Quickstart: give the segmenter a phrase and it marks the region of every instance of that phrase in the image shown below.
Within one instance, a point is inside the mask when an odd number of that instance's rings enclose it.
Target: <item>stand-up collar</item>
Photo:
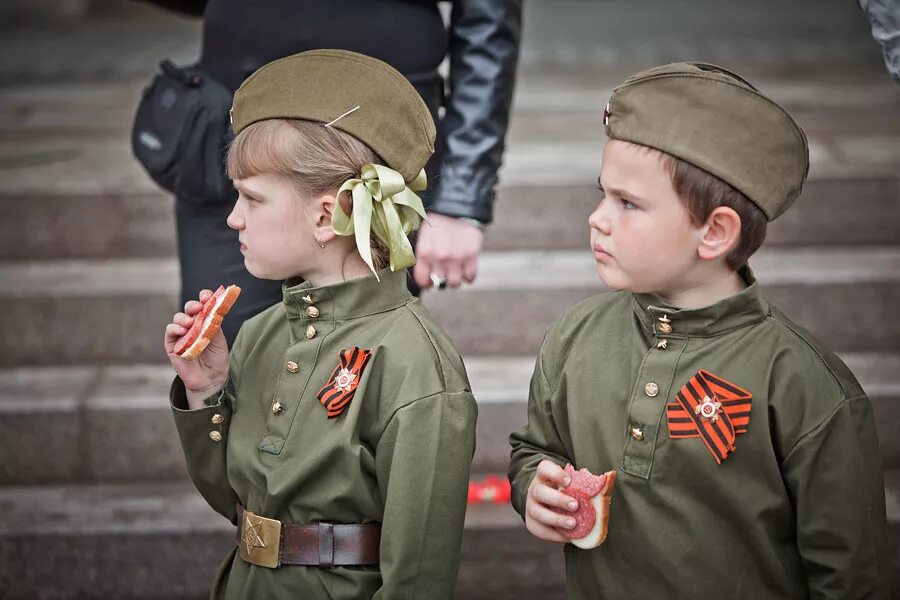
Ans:
[[[298,335],[309,323],[329,323],[362,317],[395,309],[409,302],[412,297],[406,286],[406,269],[396,272],[386,269],[379,272],[380,281],[373,275],[322,287],[312,287],[310,283],[296,278],[288,279],[282,286],[283,302],[289,320]]]
[[[713,336],[759,322],[769,314],[769,305],[761,293],[757,282],[750,268],[745,266],[739,273],[748,286],[738,293],[709,306],[697,309],[681,309],[668,305],[658,296],[651,294],[633,294],[633,308],[636,315],[647,331],[673,337],[684,336],[693,336],[700,337]]]

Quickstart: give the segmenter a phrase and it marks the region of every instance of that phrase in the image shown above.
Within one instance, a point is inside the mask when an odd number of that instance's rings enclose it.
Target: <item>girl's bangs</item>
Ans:
[[[227,172],[230,179],[244,179],[265,173],[283,174],[288,175],[291,171],[291,167],[285,159],[289,154],[291,128],[279,120],[266,120],[249,125],[232,141],[227,156]]]

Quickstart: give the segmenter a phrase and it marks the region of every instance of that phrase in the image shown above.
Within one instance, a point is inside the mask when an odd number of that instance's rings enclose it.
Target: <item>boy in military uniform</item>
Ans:
[[[211,506],[237,525],[236,547],[221,564],[211,598],[332,598],[451,598],[457,571],[477,410],[461,359],[442,329],[407,290],[405,268],[415,263],[407,236],[425,215],[417,191],[425,187],[424,165],[433,151],[435,128],[427,108],[410,83],[386,63],[350,52],[318,49],[279,60],[260,68],[236,92],[232,114],[236,138],[228,154],[228,170],[240,195],[227,223],[238,231],[247,269],[255,276],[284,282],[283,301],[244,323],[230,352],[221,331],[198,359],[189,362],[174,353],[174,343],[189,329],[210,292],[205,290],[166,326],[166,351],[178,375],[171,390],[172,407],[192,480]]]
[[[535,537],[565,543],[577,502],[559,491],[568,479],[561,466],[567,463],[599,473],[614,467],[618,472],[605,544],[589,551],[566,545],[567,598],[591,598],[885,598],[889,590],[883,478],[871,404],[855,378],[840,360],[773,306],[762,294],[746,261],[763,242],[767,223],[778,216],[798,197],[809,167],[805,133],[784,110],[738,76],[713,65],[680,62],[637,73],[614,90],[605,117],[608,138],[600,174],[601,201],[589,218],[592,247],[600,278],[615,291],[593,297],[570,310],[547,331],[531,381],[527,425],[510,437],[512,502]]]

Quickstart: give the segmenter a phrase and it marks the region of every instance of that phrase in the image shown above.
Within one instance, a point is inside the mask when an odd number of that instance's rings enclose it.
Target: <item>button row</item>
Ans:
[[[308,317],[313,318],[318,318],[320,315],[320,310],[314,305],[314,300],[310,294],[302,298],[303,302],[309,305],[305,311]],[[307,339],[313,339],[317,333],[316,328],[311,324],[307,326],[305,334]]]
[[[219,413],[214,413],[210,420],[212,424],[216,425],[220,425],[225,421],[225,417]],[[221,432],[214,430],[209,432],[209,437],[212,441],[216,442],[220,442],[223,438]]]

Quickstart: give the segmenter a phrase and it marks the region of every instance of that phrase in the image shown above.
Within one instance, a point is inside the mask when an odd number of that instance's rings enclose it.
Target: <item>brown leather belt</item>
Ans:
[[[277,520],[259,516],[238,505],[237,510],[238,524],[237,541],[242,559],[256,565],[275,569],[281,565],[306,565],[327,568],[334,566],[379,565],[380,525],[376,523],[358,524],[343,524],[321,523],[310,525],[284,524]]]

